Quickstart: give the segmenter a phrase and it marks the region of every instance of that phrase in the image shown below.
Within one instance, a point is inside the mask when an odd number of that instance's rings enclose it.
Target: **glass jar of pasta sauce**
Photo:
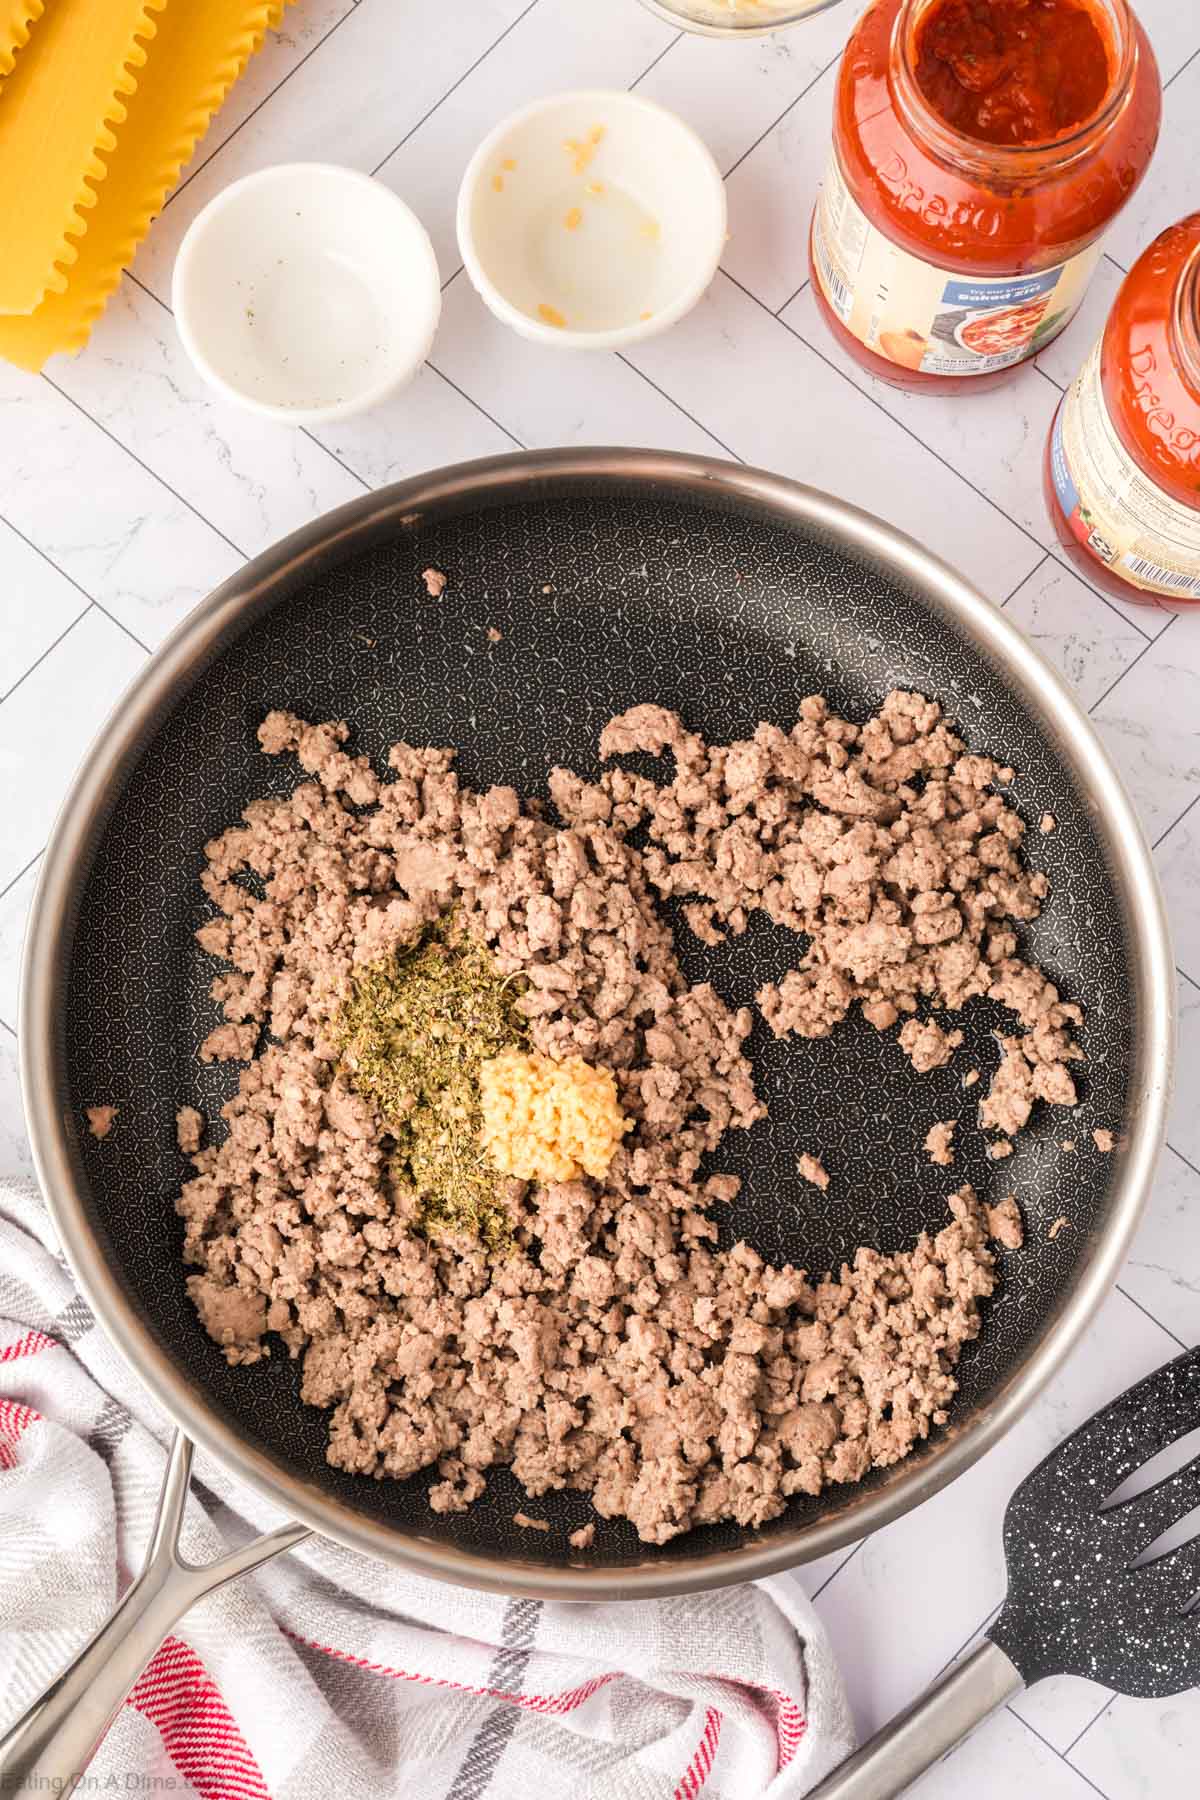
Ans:
[[[1133,267],[1118,294],[1103,335],[1060,407],[1048,443],[1045,494],[1058,537],[1087,580],[1118,597],[1177,611],[1200,605],[1200,215],[1199,211],[1163,232]]]
[[[1161,121],[1161,83],[1152,48],[1126,0],[874,0],[850,38],[838,75],[832,155],[812,222],[811,253],[814,292],[828,324],[844,348],[875,375],[898,386],[929,391],[988,386],[1050,342],[1075,313],[1100,254],[1102,235],[1138,186],[1151,160]]]

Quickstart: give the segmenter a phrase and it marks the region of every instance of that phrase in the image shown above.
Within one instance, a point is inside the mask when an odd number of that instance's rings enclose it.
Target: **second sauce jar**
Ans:
[[[850,37],[838,77],[832,153],[812,224],[813,288],[826,321],[845,349],[873,373],[898,386],[933,391],[990,385],[1057,336],[1076,312],[1101,251],[1102,236],[1140,183],[1153,154],[1161,120],[1161,85],[1153,50],[1125,0],[875,0]]]
[[[1046,497],[1060,542],[1088,581],[1119,598],[1176,611],[1200,607],[1200,215],[1199,211],[1163,232],[1133,267],[1120,289],[1101,339],[1061,405],[1052,430],[1046,464]]]

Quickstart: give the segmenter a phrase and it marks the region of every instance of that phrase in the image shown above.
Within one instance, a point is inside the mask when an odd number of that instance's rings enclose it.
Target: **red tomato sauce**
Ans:
[[[941,0],[922,21],[917,48],[916,81],[930,107],[958,133],[989,143],[1017,147],[1046,143],[1088,120],[1103,103],[1111,79],[1109,46],[1093,13],[1075,0]]]

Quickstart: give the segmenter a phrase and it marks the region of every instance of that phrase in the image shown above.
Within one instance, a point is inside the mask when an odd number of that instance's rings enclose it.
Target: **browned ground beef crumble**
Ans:
[[[115,1105],[102,1104],[86,1107],[85,1112],[89,1130],[96,1139],[101,1140],[107,1137],[111,1131],[119,1110]]]
[[[797,967],[757,997],[774,1032],[827,1037],[856,1005],[876,1030],[896,1028],[916,1071],[946,1065],[962,1038],[926,1013],[955,1013],[978,994],[1002,1001],[1020,1024],[978,1109],[982,1126],[1011,1133],[1026,1125],[1036,1099],[1071,1105],[1076,1008],[1019,955],[1013,923],[1037,917],[1048,883],[1021,864],[1022,821],[993,787],[1012,773],[966,751],[931,701],[899,691],[860,729],[809,697],[792,731],[762,723],[747,741],[710,747],[660,707],[639,705],[605,728],[602,754],[671,752],[675,767],[662,787],[617,766],[594,785],[561,768],[549,777],[558,825],[503,786],[478,795],[459,786],[452,750],[393,746],[387,782],[344,748],[348,727],[271,712],[258,733],[268,754],[294,754],[310,778],[286,798],[260,798],[208,849],[203,884],[218,913],[196,935],[228,967],[212,984],[224,1017],[199,1054],[244,1061],[222,1143],[203,1149],[189,1108],[179,1123],[196,1171],[180,1195],[190,1291],[205,1326],[235,1364],[267,1355],[272,1332],[303,1362],[303,1399],[330,1412],[330,1463],[368,1476],[403,1478],[436,1463],[433,1508],[460,1511],[481,1494],[489,1466],[508,1462],[531,1497],[565,1485],[587,1491],[600,1517],[627,1517],[649,1543],[719,1519],[755,1526],[783,1511],[788,1499],[896,1462],[946,1419],[958,1360],[998,1279],[989,1237],[1018,1246],[1021,1220],[1011,1201],[986,1211],[968,1186],[951,1197],[948,1225],[895,1256],[865,1248],[827,1277],[769,1265],[745,1242],[721,1252],[712,1209],[737,1197],[737,1177],[699,1174],[701,1156],[765,1115],[744,1050],[752,1014],[729,1009],[709,985],[687,986],[656,897],[682,896],[689,925],[706,943],[742,931],[755,908],[811,940]],[[609,1066],[634,1127],[604,1180],[504,1187],[517,1247],[493,1261],[471,1240],[431,1242],[416,1233],[388,1179],[384,1126],[341,1072],[331,1024],[357,965],[375,960],[453,906],[505,970],[523,974],[533,1047]],[[236,878],[249,869],[263,881],[262,899]],[[641,824],[650,840],[640,853],[626,839]]]
[[[803,1179],[822,1191],[826,1191],[830,1184],[830,1178],[821,1161],[809,1153],[805,1152],[801,1154],[797,1161],[797,1170]]]
[[[928,1153],[932,1163],[939,1166],[950,1166],[954,1163],[953,1138],[958,1122],[954,1120],[936,1122],[930,1129],[924,1141],[924,1147]]]

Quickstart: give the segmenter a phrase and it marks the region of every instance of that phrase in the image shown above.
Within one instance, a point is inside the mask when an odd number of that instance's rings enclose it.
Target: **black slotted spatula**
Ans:
[[[1128,1390],[1051,1453],[1019,1486],[1005,1513],[1004,1539],[1009,1585],[1006,1603],[980,1647],[810,1793],[809,1800],[894,1800],[988,1716],[1025,1687],[1054,1674],[1078,1674],[1134,1697],[1168,1697],[1200,1684],[1200,1536],[1151,1560],[1138,1561],[1157,1539],[1200,1504],[1200,1455],[1147,1490],[1113,1506],[1104,1503],[1134,1472],[1200,1424],[1200,1348],[1185,1354]]]

